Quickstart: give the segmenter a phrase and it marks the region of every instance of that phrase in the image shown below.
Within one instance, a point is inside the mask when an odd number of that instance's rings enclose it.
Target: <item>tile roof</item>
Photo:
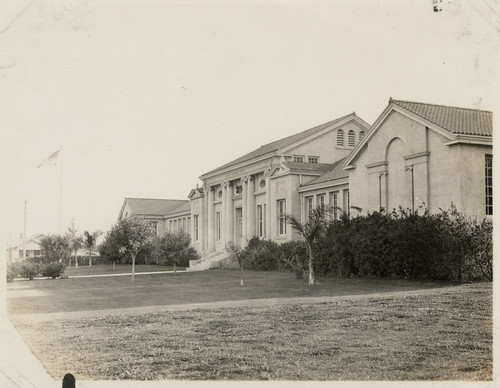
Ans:
[[[397,100],[391,98],[389,102],[404,108],[413,113],[453,133],[467,135],[492,136],[492,113],[488,111],[445,106]]]
[[[183,204],[169,212],[169,214],[171,213],[175,213],[182,212],[191,211],[191,204],[189,200],[185,203]]]
[[[230,166],[239,163],[269,154],[275,153],[279,150],[295,143],[319,132],[331,125],[346,119],[350,116],[357,117],[354,112],[349,114],[328,122],[293,135],[281,139],[264,145],[259,148],[213,170],[203,175],[205,175]]]
[[[348,172],[342,168],[342,164],[345,159],[341,159],[341,160],[329,165],[329,171],[315,179],[302,185],[303,186],[308,186],[316,184],[335,180],[348,177]]]
[[[175,210],[189,202],[189,200],[180,200],[158,199],[134,198],[125,198],[125,200],[128,204],[133,214],[150,215],[165,215]]]
[[[318,163],[296,162],[286,161],[282,164],[289,168],[293,171],[316,172],[323,172],[328,171],[330,170],[332,165],[330,164]]]

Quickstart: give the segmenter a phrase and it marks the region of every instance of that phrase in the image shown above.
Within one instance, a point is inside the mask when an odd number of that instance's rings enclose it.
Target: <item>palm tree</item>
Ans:
[[[301,235],[305,239],[309,258],[308,263],[309,274],[308,285],[314,285],[314,270],[313,266],[314,262],[314,256],[313,249],[314,245],[319,238],[324,235],[333,210],[333,208],[329,206],[320,206],[311,210],[307,220],[305,223],[301,223],[300,220],[293,216],[287,216],[287,220],[291,227]]]

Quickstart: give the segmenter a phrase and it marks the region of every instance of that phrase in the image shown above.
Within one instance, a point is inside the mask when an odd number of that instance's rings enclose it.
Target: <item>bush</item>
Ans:
[[[7,275],[6,273],[7,281],[9,282],[13,281],[18,275],[19,277],[20,269],[20,263],[12,263],[8,265],[7,270]]]
[[[35,263],[24,262],[20,265],[19,274],[20,276],[31,280],[35,277],[40,273],[40,267],[39,265]]]
[[[60,276],[64,271],[66,267],[63,263],[48,263],[42,267],[41,274],[46,277],[50,277],[50,278],[54,279]]]
[[[243,258],[243,268],[259,271],[270,271],[277,270],[278,268],[279,245],[273,241],[267,240],[261,240],[255,236],[249,242],[247,246],[242,252]]]
[[[147,264],[167,265],[174,266],[189,267],[189,260],[197,260],[199,257],[196,251],[191,245],[191,236],[181,229],[175,232],[169,232],[162,236],[154,239],[146,251],[150,252],[145,262]]]
[[[306,244],[302,241],[293,241],[289,242],[285,242],[279,246],[278,254],[278,270],[285,270],[295,272],[297,279],[306,279],[308,271],[308,257]]]

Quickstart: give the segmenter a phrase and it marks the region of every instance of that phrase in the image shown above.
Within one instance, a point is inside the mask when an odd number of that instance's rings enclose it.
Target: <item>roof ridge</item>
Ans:
[[[438,104],[425,103],[414,101],[400,100],[394,99],[391,97],[389,101],[389,103],[395,103],[400,102],[407,103],[424,105],[438,107],[467,110],[472,111],[477,111],[489,113],[492,113],[492,111],[470,108],[466,108],[455,106],[446,105]]]
[[[355,112],[350,113],[329,121],[321,124],[319,124],[309,128],[295,133],[265,144],[261,145],[260,148],[271,145],[271,144],[288,139],[295,136],[303,133],[309,131],[320,128],[320,127],[327,126],[335,122],[339,121],[348,117],[349,116],[353,115],[357,117],[358,117]]]
[[[171,201],[187,201],[189,200],[179,199],[173,199],[157,198],[153,198],[129,197],[125,197],[125,199],[129,199],[146,200],[154,200]]]

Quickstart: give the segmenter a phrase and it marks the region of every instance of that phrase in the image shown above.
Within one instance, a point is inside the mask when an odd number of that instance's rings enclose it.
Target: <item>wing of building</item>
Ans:
[[[376,211],[391,211],[400,207],[418,211],[424,209],[434,212],[450,208],[452,203],[462,212],[480,219],[492,217],[493,211],[492,174],[492,112],[396,100],[391,98],[386,108],[371,126],[353,113],[285,138],[272,142],[202,175],[203,186],[190,190],[188,201],[166,200],[126,199],[119,218],[125,217],[129,214],[139,215],[157,224],[158,233],[184,228],[190,232],[193,245],[206,261],[215,256],[223,257],[228,243],[244,246],[253,237],[283,242],[298,238],[287,224],[285,215],[293,215],[305,221],[310,209],[322,204],[334,206],[337,212]]]

